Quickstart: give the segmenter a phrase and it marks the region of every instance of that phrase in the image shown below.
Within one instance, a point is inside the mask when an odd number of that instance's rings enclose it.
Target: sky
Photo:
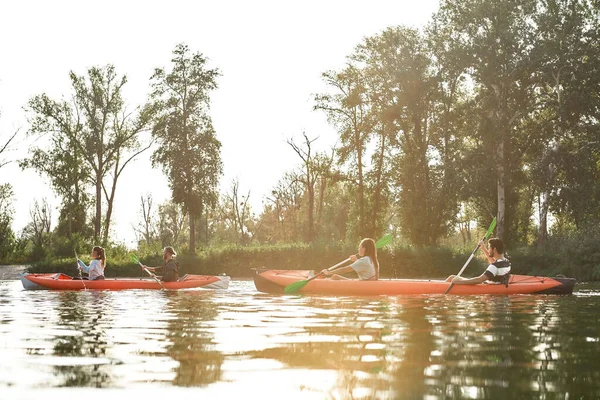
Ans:
[[[317,150],[329,150],[336,144],[337,135],[322,112],[313,111],[313,95],[327,90],[320,77],[324,71],[343,68],[347,57],[364,37],[377,34],[389,26],[403,25],[418,27],[425,25],[437,8],[439,0],[392,0],[346,1],[330,0],[278,1],[252,0],[186,1],[180,0],[158,1],[20,0],[0,2],[0,144],[4,143],[11,133],[20,130],[10,152],[2,154],[4,159],[17,160],[27,157],[29,147],[36,139],[27,136],[27,115],[23,108],[32,96],[45,93],[54,99],[68,98],[72,92],[68,75],[70,71],[83,76],[91,66],[115,65],[117,74],[129,77],[123,93],[130,109],[143,104],[149,92],[149,79],[156,67],[170,68],[171,55],[176,43],[186,43],[193,52],[200,52],[209,59],[209,67],[219,69],[218,88],[211,94],[211,115],[216,134],[222,145],[221,153],[224,169],[219,186],[223,192],[238,178],[242,193],[250,192],[250,201],[254,213],[260,213],[265,198],[285,172],[297,167],[300,160],[285,140],[291,138],[301,144],[303,131],[312,139],[318,137],[314,145]],[[167,180],[161,170],[152,168],[149,150],[136,158],[124,171],[117,188],[113,221],[113,238],[130,246],[134,244],[135,236],[133,228],[140,220],[140,196],[151,193],[156,205],[171,198]],[[53,224],[56,224],[60,199],[53,194],[48,179],[31,170],[21,170],[14,161],[0,169],[0,184],[11,183],[14,193],[14,231],[19,232],[30,220],[29,211],[35,200],[46,198],[53,209]]]

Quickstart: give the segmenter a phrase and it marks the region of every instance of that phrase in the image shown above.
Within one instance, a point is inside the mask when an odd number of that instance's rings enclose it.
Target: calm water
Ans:
[[[77,292],[24,291],[19,281],[0,281],[0,399],[74,398],[73,399],[182,396],[198,398],[349,399],[447,399],[451,398],[548,399],[600,399],[600,284],[581,284],[573,296],[424,296],[355,298],[280,296],[257,293],[251,281],[233,281],[228,291],[165,291]]]

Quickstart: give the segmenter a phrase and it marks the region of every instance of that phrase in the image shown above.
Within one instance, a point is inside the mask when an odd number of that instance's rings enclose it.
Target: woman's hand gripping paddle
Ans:
[[[292,283],[284,288],[284,293],[289,294],[294,294],[303,288],[307,283],[316,278],[324,274],[320,273],[306,280],[302,280],[297,282]],[[392,234],[387,234],[380,239],[374,244],[377,249],[384,247],[392,242]],[[327,269],[328,271],[332,271],[340,267],[351,260],[348,258],[339,263]]]
[[[85,291],[86,290],[87,290],[82,274],[82,270],[79,264],[79,258],[74,248],[74,253],[76,260],[77,267],[79,275],[79,277],[82,282]]]
[[[164,286],[161,281],[157,278],[157,276],[153,273],[146,267],[140,262],[136,255],[132,254],[131,257],[133,261],[139,264],[141,268],[145,271],[158,283],[159,283],[163,290],[166,290]]]
[[[461,275],[476,253],[479,250],[480,246],[479,242],[477,246],[474,250],[462,268],[456,276],[461,276]],[[485,235],[482,240],[484,240],[488,238],[491,234],[496,226],[496,219],[495,216]],[[452,282],[447,289],[444,294],[446,294],[450,291],[454,284],[453,282]]]

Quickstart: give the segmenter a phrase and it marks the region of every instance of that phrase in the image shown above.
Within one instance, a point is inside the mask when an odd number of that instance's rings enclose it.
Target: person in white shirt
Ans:
[[[480,276],[472,278],[465,278],[453,275],[449,276],[446,280],[446,282],[452,282],[455,284],[478,284],[488,280],[496,282],[504,282],[509,276],[511,268],[510,263],[504,256],[504,245],[501,239],[497,238],[491,238],[488,242],[490,250],[486,249],[483,239],[479,244],[481,249],[484,253],[489,263],[490,263],[485,271]]]
[[[358,275],[359,280],[378,280],[379,276],[379,264],[377,258],[377,252],[374,240],[370,238],[366,238],[361,241],[358,250],[358,256],[353,254],[349,258],[354,264],[331,271],[325,269],[321,272],[326,276],[331,276],[331,279],[337,280],[350,279],[339,275],[345,273],[355,271]]]
[[[91,256],[92,260],[89,266],[82,261],[77,259],[78,268],[83,271],[88,273],[88,280],[101,280],[105,279],[104,275],[104,271],[106,263],[105,253],[104,248],[99,246],[95,246],[92,250]]]

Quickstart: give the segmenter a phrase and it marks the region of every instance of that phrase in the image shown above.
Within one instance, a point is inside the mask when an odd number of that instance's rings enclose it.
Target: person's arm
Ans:
[[[479,243],[481,251],[482,250],[490,264],[494,263],[496,260],[492,257],[490,255],[485,245],[484,240],[481,240]]]
[[[77,261],[78,265],[79,268],[87,273],[89,273],[92,268],[92,264],[89,265],[91,266],[88,266],[82,261],[78,259]]]
[[[339,268],[332,271],[325,269],[321,271],[325,276],[330,276],[334,274],[342,274],[354,271],[354,270],[351,266],[347,266],[345,267]]]
[[[336,269],[332,271],[325,269],[320,272],[326,276],[330,276],[334,274],[341,274],[350,272],[354,271],[354,268],[352,268],[353,263],[352,265]],[[357,256],[353,254],[353,255],[349,256],[349,260],[353,262],[354,263],[358,260]]]
[[[453,284],[457,285],[478,284],[483,282],[489,279],[489,277],[484,273],[477,277],[472,278],[468,278],[456,277],[452,280]]]

